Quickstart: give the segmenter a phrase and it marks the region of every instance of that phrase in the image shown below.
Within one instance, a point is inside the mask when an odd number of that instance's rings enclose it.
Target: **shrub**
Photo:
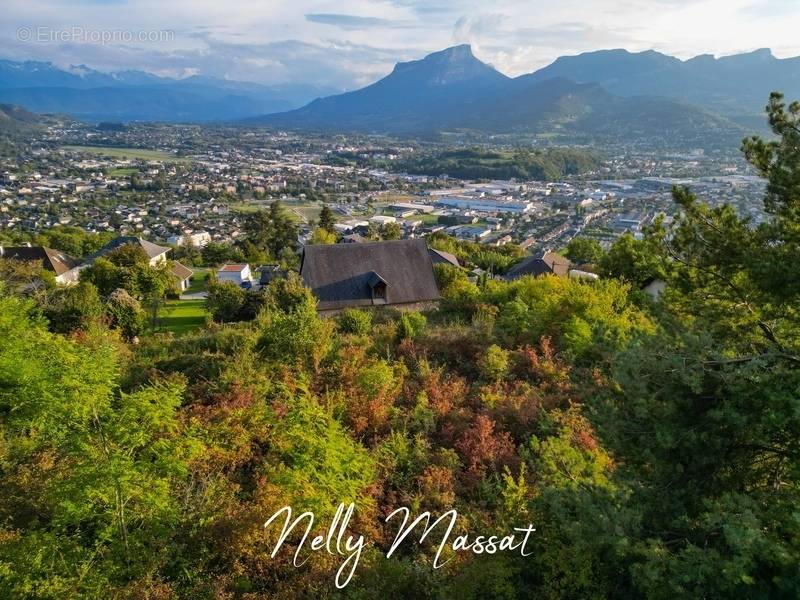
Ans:
[[[359,335],[364,335],[370,332],[372,325],[372,314],[367,311],[355,309],[348,309],[343,312],[339,318],[339,327],[342,332]]]

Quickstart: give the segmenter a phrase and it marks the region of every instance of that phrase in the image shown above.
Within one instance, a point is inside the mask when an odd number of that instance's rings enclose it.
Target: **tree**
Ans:
[[[600,258],[598,267],[601,276],[619,278],[639,288],[656,278],[665,278],[665,260],[662,254],[650,239],[644,240],[637,240],[632,234],[625,232],[612,246],[607,253]]]
[[[268,252],[270,256],[277,260],[281,259],[288,253],[294,252],[297,246],[298,229],[295,221],[291,218],[281,202],[276,200],[270,206],[269,211],[259,211],[250,216],[245,226],[249,241],[253,243],[258,249]]]
[[[95,284],[102,297],[108,297],[118,289],[123,289],[131,296],[146,306],[149,313],[151,327],[155,327],[159,310],[163,305],[166,294],[175,291],[177,281],[172,273],[169,261],[163,261],[151,266],[149,258],[141,247],[135,244],[126,244],[97,259],[92,265],[81,272],[81,280]]]
[[[383,240],[398,240],[402,238],[402,230],[399,224],[395,223],[387,223],[382,226],[380,231],[380,235]]]
[[[227,261],[244,262],[244,256],[239,250],[224,244],[214,242],[210,242],[201,249],[201,255],[203,262],[206,266],[217,266]]]
[[[263,311],[259,316],[257,324],[260,333],[258,348],[262,355],[269,360],[279,360],[287,364],[299,364],[308,366],[316,370],[324,356],[331,350],[333,326],[332,321],[322,319],[317,315],[316,302],[313,298],[305,298],[298,304],[287,309],[269,308]]]
[[[210,282],[208,286],[208,294],[205,301],[206,309],[212,316],[215,321],[221,323],[232,322],[238,320],[239,314],[245,302],[246,291],[233,282],[227,281],[222,282]]]
[[[337,233],[334,227],[335,223],[335,217],[332,210],[327,205],[323,205],[319,217],[319,221],[318,225],[320,229],[322,229],[332,234]]]
[[[565,255],[570,261],[579,265],[589,264],[593,265],[598,263],[604,254],[603,250],[599,242],[595,239],[582,237],[573,238],[568,244]]]
[[[625,544],[632,585],[644,596],[658,598],[682,596],[729,597],[790,597],[800,583],[796,567],[800,549],[800,529],[794,516],[800,500],[800,452],[796,443],[800,430],[796,399],[800,395],[800,320],[796,309],[798,288],[794,272],[800,261],[796,236],[800,228],[800,159],[797,102],[787,111],[779,95],[773,93],[768,108],[770,124],[778,139],[769,143],[754,137],[744,142],[745,155],[769,181],[764,203],[770,219],[756,227],[729,206],[711,207],[702,204],[687,189],[675,188],[672,194],[682,210],[671,229],[655,233],[664,257],[672,261],[660,331],[615,357],[614,388],[596,404],[600,434],[623,466],[617,477],[628,489],[626,508],[641,525],[630,529]]]
[[[337,240],[336,235],[324,228],[321,227],[314,230],[311,239],[309,243],[312,245],[331,244],[335,244]]]

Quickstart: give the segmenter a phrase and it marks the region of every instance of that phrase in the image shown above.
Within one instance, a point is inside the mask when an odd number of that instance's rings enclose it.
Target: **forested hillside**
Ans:
[[[184,336],[125,329],[160,282],[141,273],[133,253],[94,264],[79,285],[60,292],[47,287],[30,290],[30,275],[18,265],[3,265],[0,297],[0,598],[347,598],[351,599],[698,598],[793,598],[800,587],[800,314],[800,102],[788,106],[775,94],[768,107],[776,141],[746,140],[743,154],[769,182],[764,204],[770,218],[758,226],[743,220],[730,207],[708,208],[683,189],[673,190],[682,212],[669,229],[657,224],[642,241],[626,236],[599,259],[599,282],[553,277],[470,281],[462,268],[436,266],[443,299],[438,309],[420,312],[350,310],[329,318],[318,316],[314,297],[294,273],[271,283],[255,318],[238,324],[210,324]],[[343,556],[306,550],[295,564],[296,534],[272,557],[277,535],[264,530],[264,522],[284,505],[315,512],[322,535],[340,503],[356,505],[350,528],[369,541],[351,583],[339,590],[333,584]],[[514,527],[535,526],[526,552],[474,553],[445,548],[441,568],[433,569],[436,540],[410,544],[386,558],[398,524],[384,518],[399,507],[438,515],[457,508],[460,534],[502,535]],[[639,288],[656,276],[667,282],[665,294],[655,302]],[[434,242],[472,257],[472,246],[457,247],[440,238]]]

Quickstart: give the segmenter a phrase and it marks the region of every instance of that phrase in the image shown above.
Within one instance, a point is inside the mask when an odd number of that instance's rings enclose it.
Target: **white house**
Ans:
[[[217,272],[217,278],[219,282],[228,281],[238,284],[239,285],[246,281],[251,281],[252,275],[249,264],[225,264]]]
[[[210,234],[204,230],[200,232],[190,233],[186,233],[179,235],[173,235],[167,238],[167,242],[173,245],[184,245],[188,243],[195,247],[201,248],[206,246],[212,239]]]

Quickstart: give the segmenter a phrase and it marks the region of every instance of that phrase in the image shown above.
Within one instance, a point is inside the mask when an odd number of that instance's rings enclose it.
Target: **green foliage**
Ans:
[[[125,290],[120,289],[113,291],[109,298],[105,310],[109,326],[115,329],[119,329],[124,339],[131,340],[140,335],[145,326],[146,316],[139,302],[128,294]]]
[[[227,262],[242,263],[246,260],[244,254],[238,248],[214,242],[210,242],[201,249],[201,257],[204,265],[212,267],[217,266]]]
[[[268,256],[275,260],[287,259],[293,253],[297,246],[297,239],[298,231],[296,223],[290,216],[280,201],[273,201],[268,211],[258,211],[249,217],[245,227],[247,235],[247,242],[251,244],[255,250],[267,253]],[[248,258],[253,262],[263,262],[254,259],[254,255]],[[250,253],[247,248],[243,247],[246,255]]]
[[[417,336],[423,331],[427,324],[427,318],[422,314],[415,311],[409,311],[403,313],[400,318],[398,330],[399,338],[401,339],[413,338]]]
[[[96,323],[103,316],[104,308],[96,287],[88,282],[82,281],[78,285],[60,288],[50,294],[42,308],[43,313],[50,323],[50,329],[55,332],[66,333],[87,328]]]
[[[484,299],[500,306],[496,329],[502,338],[517,343],[534,342],[544,335],[554,339],[559,347],[570,351],[577,357],[586,357],[623,348],[634,335],[653,330],[653,326],[647,317],[632,305],[628,299],[628,286],[611,280],[588,283],[566,278],[552,277],[533,278],[525,277],[508,284],[492,283],[484,293]]]
[[[482,377],[490,381],[497,381],[503,379],[508,375],[509,367],[509,352],[494,344],[489,346],[480,360],[479,365]]]
[[[336,221],[334,214],[328,205],[323,205],[323,206],[320,212],[318,225],[320,229],[324,230],[331,234],[335,235],[336,231],[334,226]]]
[[[582,150],[570,148],[552,148],[545,150],[518,149],[511,151],[499,151],[475,149],[469,149],[446,151],[433,156],[423,156],[406,160],[395,165],[396,169],[406,172],[430,175],[446,175],[463,179],[509,179],[554,181],[562,178],[566,175],[573,175],[596,169],[601,165],[599,159],[595,154]]]
[[[337,240],[336,234],[331,232],[326,229],[320,227],[315,229],[313,233],[309,242],[310,245],[320,245],[335,244]]]
[[[395,223],[387,223],[382,225],[380,231],[380,238],[384,240],[398,240],[402,238],[402,230],[399,224]]]
[[[333,322],[321,319],[317,314],[315,301],[306,299],[299,304],[288,309],[268,308],[259,315],[257,325],[260,334],[258,348],[265,358],[287,364],[298,363],[317,368],[320,362],[331,349]]]
[[[642,287],[652,280],[666,278],[666,263],[658,249],[651,239],[637,240],[631,233],[624,233],[612,246],[606,254],[600,257],[598,266],[600,276],[619,278],[638,288]]]
[[[440,232],[437,232],[428,238],[430,247],[450,253],[456,256],[462,266],[472,266],[481,268],[495,274],[504,274],[510,266],[526,255],[524,250],[515,244],[508,244],[498,247],[489,248],[484,244],[473,242],[458,240]]]
[[[582,237],[575,237],[568,244],[564,256],[577,265],[591,264],[592,265],[596,264],[603,258],[604,252],[599,242],[594,239]]]
[[[47,332],[42,323],[29,317],[26,306],[13,298],[0,299],[0,429],[4,445],[0,460],[4,483],[0,503],[3,525],[0,534],[0,594],[6,597],[60,598],[66,596],[103,597],[110,587],[144,575],[170,558],[163,545],[156,542],[175,528],[178,504],[171,492],[173,482],[185,476],[191,441],[181,435],[175,412],[181,401],[182,384],[167,381],[130,393],[117,393],[115,384],[118,368],[114,347],[101,335],[93,335],[84,345]],[[66,560],[50,560],[57,555]]]
[[[206,309],[212,316],[214,320],[219,323],[225,323],[239,320],[240,313],[245,301],[246,295],[246,291],[234,282],[226,281],[221,282],[210,282],[208,286],[208,294],[206,298]]]
[[[306,391],[301,389],[291,394],[284,388],[279,388],[272,399],[273,404],[278,403],[287,407],[285,414],[273,416],[277,433],[274,442],[274,451],[264,472],[271,486],[298,510],[312,510],[321,519],[330,518],[340,502],[354,502],[362,510],[370,503],[363,497],[363,490],[374,481],[375,463],[364,448],[350,438],[339,423],[332,419]]]
[[[341,332],[346,333],[360,335],[366,335],[371,331],[372,325],[372,313],[365,310],[353,309],[349,309],[342,312],[339,318],[339,325]]]

